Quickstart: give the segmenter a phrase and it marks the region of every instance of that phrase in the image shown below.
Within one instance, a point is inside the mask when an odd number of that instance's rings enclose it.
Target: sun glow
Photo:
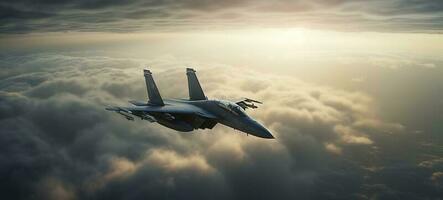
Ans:
[[[32,34],[25,36],[11,36],[0,38],[0,50],[27,49],[75,48],[92,47],[99,50],[124,49],[129,55],[141,57],[148,55],[156,56],[165,55],[172,55],[184,57],[191,57],[208,58],[208,60],[217,60],[221,59],[225,62],[230,58],[239,58],[245,60],[252,60],[264,58],[284,60],[313,53],[333,53],[338,57],[342,52],[347,54],[356,52],[369,53],[415,52],[418,54],[431,56],[443,54],[443,50],[441,46],[443,39],[436,34],[404,33],[351,32],[343,32],[307,29],[308,28],[266,28],[262,29],[250,29],[215,31],[207,31],[156,33],[78,33],[74,32],[43,34]]]

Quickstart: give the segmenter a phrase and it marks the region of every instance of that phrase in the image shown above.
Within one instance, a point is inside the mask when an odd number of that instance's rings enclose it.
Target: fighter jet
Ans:
[[[152,74],[149,69],[144,69],[144,74],[147,90],[148,98],[148,102],[132,100],[128,102],[133,105],[127,107],[113,106],[106,107],[106,110],[115,112],[123,116],[129,120],[134,120],[134,117],[154,123],[155,122],[172,129],[182,132],[189,132],[198,129],[212,129],[218,123],[225,125],[248,134],[263,138],[274,138],[272,134],[262,125],[250,117],[245,113],[245,109],[249,108],[253,109],[257,108],[257,104],[263,103],[246,97],[237,101],[232,101],[212,99],[208,99],[205,95],[196,75],[196,70],[187,67],[186,71],[188,83],[189,99],[163,99],[160,94],[158,89],[154,81]]]

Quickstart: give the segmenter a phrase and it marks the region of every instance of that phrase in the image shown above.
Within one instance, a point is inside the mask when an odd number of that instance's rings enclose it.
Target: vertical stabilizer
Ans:
[[[148,102],[149,104],[163,106],[164,104],[157,87],[152,76],[152,74],[148,69],[144,69],[144,75],[146,83],[147,90],[148,96]]]
[[[187,76],[188,80],[188,84],[189,94],[190,100],[205,100],[207,99],[202,89],[195,73],[196,72],[195,70],[191,68],[187,68],[186,71]]]

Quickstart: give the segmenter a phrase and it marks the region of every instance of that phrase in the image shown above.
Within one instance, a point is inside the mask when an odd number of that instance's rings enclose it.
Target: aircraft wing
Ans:
[[[123,116],[128,120],[134,121],[134,117],[130,115],[133,114],[132,111],[129,110],[122,107],[114,106],[109,106],[105,108],[106,110],[115,112]]]
[[[255,100],[247,98],[242,98],[242,99],[235,101],[237,105],[238,105],[244,109],[250,108],[254,109],[259,107],[255,104],[254,103],[260,104],[264,104],[262,102]]]
[[[146,119],[152,122],[155,122],[155,118],[149,115],[151,114],[158,113],[169,115],[180,114],[184,114],[195,115],[210,119],[216,119],[217,117],[210,113],[204,110],[194,106],[181,106],[173,105],[157,106],[153,106],[145,105],[147,106],[126,107],[112,106],[106,107],[106,110],[113,111],[118,113],[124,116],[129,120],[133,120],[133,117],[131,115],[142,116],[146,117]]]

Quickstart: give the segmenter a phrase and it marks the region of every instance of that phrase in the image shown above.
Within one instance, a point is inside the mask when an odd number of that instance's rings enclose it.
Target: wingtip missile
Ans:
[[[252,102],[260,104],[262,104],[264,103],[253,99],[247,98],[245,98],[245,101],[248,102]]]

